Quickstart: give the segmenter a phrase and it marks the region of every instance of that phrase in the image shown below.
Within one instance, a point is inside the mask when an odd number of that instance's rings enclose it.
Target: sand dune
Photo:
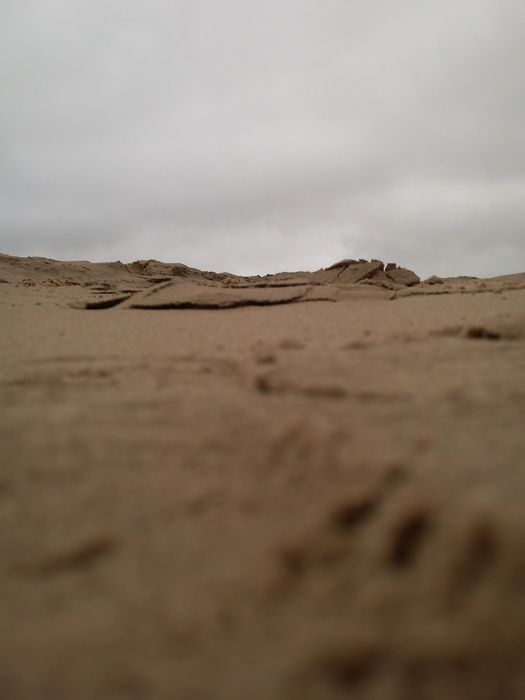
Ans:
[[[525,532],[523,525],[525,473],[525,274],[483,279],[469,277],[420,279],[411,270],[378,261],[342,261],[319,271],[244,277],[152,261],[113,263],[68,262],[0,255],[0,444],[0,620],[0,696],[11,700],[121,698],[298,700],[352,698],[484,699],[525,697]]]

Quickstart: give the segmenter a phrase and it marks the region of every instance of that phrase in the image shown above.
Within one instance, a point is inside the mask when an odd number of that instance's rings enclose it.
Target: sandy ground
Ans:
[[[386,279],[383,267],[359,282],[288,275],[249,281],[148,264],[134,266],[75,264],[0,256],[0,621],[0,696],[9,700],[159,699],[300,700],[351,698],[516,700],[525,697],[525,274],[485,281],[465,278],[421,284]],[[301,299],[290,288],[301,284]]]

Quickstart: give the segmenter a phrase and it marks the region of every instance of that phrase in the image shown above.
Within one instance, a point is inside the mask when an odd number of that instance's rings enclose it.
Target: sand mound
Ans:
[[[6,283],[26,283],[29,287],[31,282],[56,286],[68,285],[89,286],[99,282],[132,280],[133,276],[122,262],[92,263],[86,261],[72,261],[64,262],[41,257],[33,257],[23,258],[0,254],[0,279]]]
[[[525,288],[525,275],[519,274],[501,276],[486,281],[473,277],[441,278],[434,275],[422,282],[414,272],[390,262],[345,259],[316,271],[283,272],[261,276],[241,276],[226,272],[203,271],[180,263],[166,263],[153,260],[141,260],[126,264],[121,262],[91,263],[84,261],[63,262],[39,257],[22,258],[0,254],[0,282],[26,286],[69,287],[78,289],[71,302],[75,308],[99,310],[117,307],[129,309],[224,309],[248,306],[266,306],[315,301],[344,301],[350,299],[389,299],[408,296],[488,293]]]
[[[358,285],[371,285],[380,289],[394,291],[417,285],[420,278],[414,273],[391,263],[386,266],[380,261],[344,260],[314,272],[285,272],[260,276],[240,276],[225,272],[202,271],[179,263],[172,264],[151,260],[142,260],[127,264],[119,262],[107,263],[89,263],[85,261],[64,262],[43,258],[20,258],[0,254],[0,281],[24,285],[73,286],[89,288],[90,298],[74,302],[77,307],[89,309],[106,309],[122,304],[125,308],[148,309],[216,309],[246,306],[261,306],[310,301],[334,301],[347,296],[350,291],[358,292]]]
[[[383,262],[344,260],[327,268],[312,272],[279,273],[270,275],[245,277],[224,273],[205,272],[179,264],[170,265],[153,261],[140,261],[127,266],[127,270],[139,275],[142,279],[157,284],[153,288],[134,294],[131,298],[120,296],[99,303],[88,300],[83,308],[94,309],[107,308],[122,303],[124,308],[149,309],[221,309],[245,306],[263,306],[312,301],[335,301],[346,296],[359,285],[365,284],[388,290],[398,290],[418,284],[420,280],[415,273],[391,264],[386,272]]]

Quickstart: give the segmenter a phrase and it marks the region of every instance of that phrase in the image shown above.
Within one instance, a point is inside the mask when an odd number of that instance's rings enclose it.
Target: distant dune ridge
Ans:
[[[319,270],[246,277],[154,261],[91,263],[0,255],[0,640],[0,697],[10,700],[124,700],[247,700],[406,700],[520,700],[525,697],[525,527],[525,273],[485,279],[466,277],[420,279],[413,271],[376,260],[344,260]]]
[[[179,263],[173,264],[150,260],[136,261],[127,265],[121,262],[91,263],[84,261],[63,262],[40,257],[24,258],[0,255],[0,281],[26,284],[85,286],[91,294],[77,305],[87,309],[103,309],[121,305],[125,308],[148,309],[214,309],[248,306],[260,306],[312,301],[335,301],[362,295],[367,288],[370,296],[378,298],[400,294],[450,293],[456,291],[481,291],[487,288],[487,281],[470,278],[442,279],[434,275],[424,282],[413,272],[394,263],[385,264],[378,260],[358,260],[346,259],[314,272],[285,272],[260,276],[241,276],[226,272],[202,271]],[[522,274],[492,279],[491,287],[500,287],[505,284],[515,287],[525,282]]]

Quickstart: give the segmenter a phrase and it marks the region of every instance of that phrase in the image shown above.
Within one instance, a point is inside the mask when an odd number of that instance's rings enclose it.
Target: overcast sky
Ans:
[[[216,270],[250,273],[323,267],[343,257],[378,258],[403,264],[419,273],[493,275],[525,270],[525,2],[521,0],[169,0],[2,0],[0,7],[0,251],[12,254],[95,260],[153,258]]]

